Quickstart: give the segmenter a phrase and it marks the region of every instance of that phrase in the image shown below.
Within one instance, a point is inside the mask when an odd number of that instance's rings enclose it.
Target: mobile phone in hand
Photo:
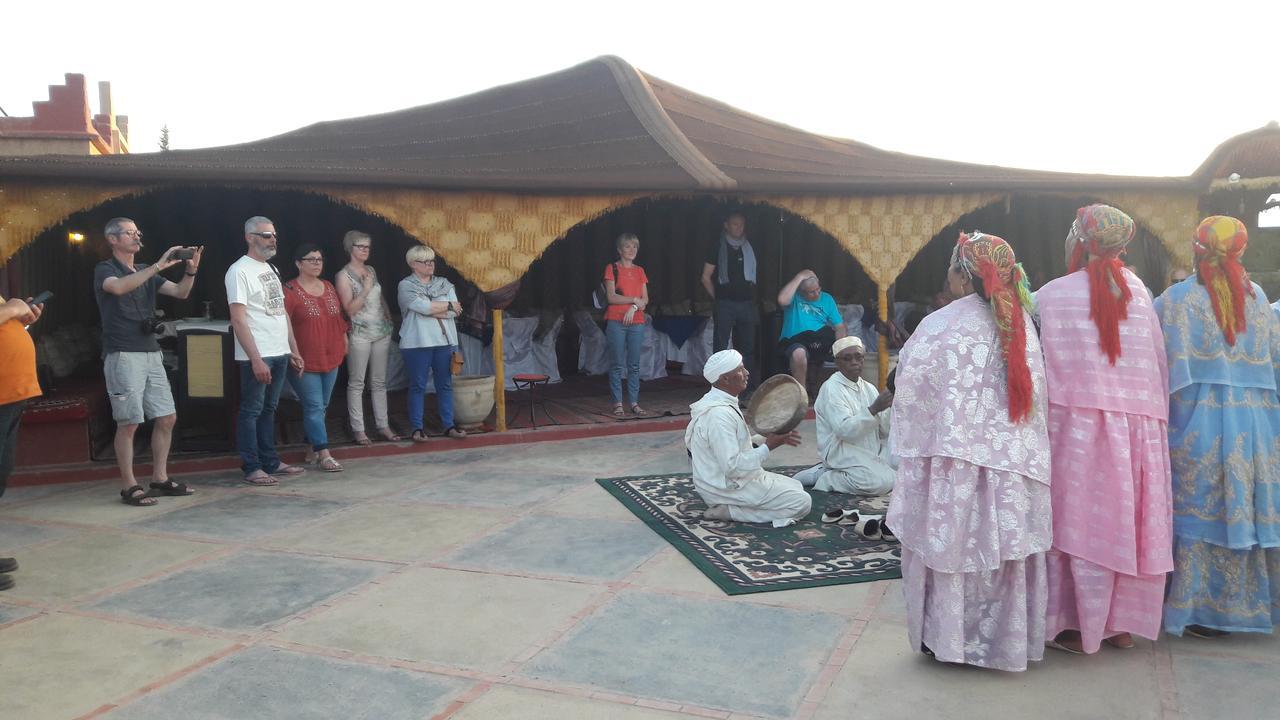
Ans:
[[[31,299],[27,304],[32,306],[44,304],[54,297],[53,293],[50,291],[44,291]]]

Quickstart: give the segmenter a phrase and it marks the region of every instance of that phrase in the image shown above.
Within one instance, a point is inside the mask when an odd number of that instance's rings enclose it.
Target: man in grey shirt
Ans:
[[[184,484],[168,479],[167,462],[176,412],[160,349],[153,329],[157,293],[184,300],[190,294],[200,261],[202,248],[171,247],[153,266],[135,263],[134,258],[142,246],[142,233],[130,218],[110,219],[105,228],[105,235],[113,256],[95,267],[94,289],[101,316],[104,372],[114,420],[117,424],[114,447],[121,478],[121,498],[124,503],[137,506],[154,505],[156,500],[137,483],[133,470],[134,437],[138,426],[147,420],[155,420],[151,438],[153,465],[151,490],[163,495],[188,495],[194,491]],[[182,281],[176,284],[160,276],[160,272],[182,262],[177,254],[190,254]]]

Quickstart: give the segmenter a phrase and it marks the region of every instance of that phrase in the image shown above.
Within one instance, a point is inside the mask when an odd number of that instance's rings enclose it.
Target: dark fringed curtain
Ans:
[[[896,286],[897,300],[927,301],[943,287],[952,249],[960,232],[978,230],[1002,237],[1009,242],[1027,272],[1033,290],[1066,273],[1065,240],[1078,208],[1098,201],[1084,197],[1072,198],[1037,196],[1012,196],[1008,202],[1003,201],[971,212],[940,232],[913,259],[899,276]],[[1124,259],[1155,294],[1164,290],[1170,259],[1159,240],[1140,224]]]

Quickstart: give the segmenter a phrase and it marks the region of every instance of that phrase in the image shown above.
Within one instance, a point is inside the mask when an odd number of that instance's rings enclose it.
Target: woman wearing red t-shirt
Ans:
[[[639,247],[639,239],[635,234],[620,235],[616,244],[619,260],[606,266],[604,276],[608,306],[605,312],[607,342],[613,363],[609,374],[610,388],[614,405],[613,412],[616,417],[625,417],[621,383],[625,364],[631,413],[639,416],[647,413],[639,404],[640,361],[645,329],[645,317],[643,312],[648,303],[647,278],[644,269],[634,263]]]
[[[308,243],[300,246],[293,256],[300,275],[285,285],[285,309],[289,316],[305,370],[302,374],[289,373],[287,377],[302,403],[304,432],[313,448],[306,461],[317,463],[325,472],[339,472],[344,469],[329,453],[325,423],[325,417],[338,369],[346,356],[348,324],[342,313],[340,301],[334,286],[319,277],[323,270],[323,254],[317,246]]]

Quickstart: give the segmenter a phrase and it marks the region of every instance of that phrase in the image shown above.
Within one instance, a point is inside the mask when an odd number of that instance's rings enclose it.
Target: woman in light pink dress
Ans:
[[[943,661],[1018,672],[1043,656],[1046,601],[1045,553],[1051,545],[1050,455],[1046,424],[1045,387],[1040,344],[1028,312],[1031,302],[1024,273],[1008,243],[998,237],[977,233],[960,236],[947,276],[955,301],[924,318],[900,353],[890,442],[901,459],[886,523],[900,539],[910,646]]]
[[[1134,647],[1131,633],[1154,640],[1160,631],[1166,576],[1173,569],[1171,476],[1168,442],[1168,375],[1162,330],[1149,293],[1138,277],[1124,267],[1119,257],[1135,233],[1135,223],[1121,211],[1103,204],[1080,208],[1067,239],[1068,275],[1048,283],[1037,294],[1049,396],[1049,432],[1052,451],[1054,536],[1048,559],[1049,597],[1046,633],[1050,646],[1074,653],[1097,653],[1103,640],[1120,649]]]

